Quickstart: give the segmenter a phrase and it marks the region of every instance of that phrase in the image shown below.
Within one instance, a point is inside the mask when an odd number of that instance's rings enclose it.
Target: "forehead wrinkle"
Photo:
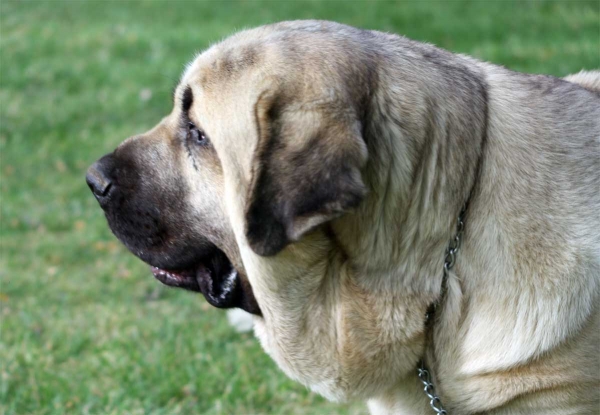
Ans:
[[[183,75],[182,79],[188,82],[202,87],[206,89],[210,89],[223,82],[232,82],[241,77],[243,73],[256,66],[263,60],[263,46],[255,41],[247,41],[243,43],[232,45],[226,43],[215,45],[205,52],[195,58],[195,59],[188,67]]]

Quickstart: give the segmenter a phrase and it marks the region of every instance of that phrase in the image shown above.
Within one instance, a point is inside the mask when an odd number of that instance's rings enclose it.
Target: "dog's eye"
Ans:
[[[192,141],[197,144],[205,145],[208,141],[206,136],[204,132],[200,130],[191,122],[188,123],[187,139]]]

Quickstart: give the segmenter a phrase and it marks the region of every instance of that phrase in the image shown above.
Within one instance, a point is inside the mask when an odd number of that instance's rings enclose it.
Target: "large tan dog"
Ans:
[[[453,414],[597,414],[600,400],[599,316],[600,248],[600,74],[586,73],[570,78],[578,84],[547,76],[522,74],[390,34],[361,30],[330,22],[296,20],[241,32],[203,52],[188,66],[175,93],[173,112],[149,132],[130,138],[90,168],[87,179],[116,235],[138,256],[154,266],[154,275],[166,284],[199,291],[216,307],[240,307],[255,314],[255,331],[264,348],[286,374],[332,400],[365,399],[376,414],[433,414],[416,373],[419,360],[424,359],[446,411]],[[452,272],[443,280],[444,255],[457,230],[457,216],[466,205],[464,233]],[[433,303],[440,303],[427,323],[426,314]]]

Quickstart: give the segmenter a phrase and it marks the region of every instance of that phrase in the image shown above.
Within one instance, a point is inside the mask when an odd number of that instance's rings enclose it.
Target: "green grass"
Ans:
[[[1,154],[0,361],[0,412],[8,414],[130,414],[354,414],[367,412],[361,403],[334,406],[285,378],[250,335],[236,334],[227,324],[223,313],[209,308],[199,296],[162,287],[151,276],[146,267],[123,249],[108,230],[101,212],[83,181],[86,167],[129,135],[145,131],[170,111],[170,93],[185,63],[198,51],[238,29],[284,19],[311,18],[331,19],[359,26],[395,32],[519,70],[557,75],[600,67],[600,5],[597,1],[529,2],[456,1],[416,2],[204,2],[22,2],[0,1],[0,150]]]

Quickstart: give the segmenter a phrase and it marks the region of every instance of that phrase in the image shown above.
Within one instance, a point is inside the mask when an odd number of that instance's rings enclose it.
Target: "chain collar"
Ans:
[[[437,414],[447,415],[447,411],[442,407],[441,401],[438,395],[436,394],[434,386],[431,380],[430,374],[424,364],[422,360],[418,369],[418,376],[421,382],[424,386],[424,391],[427,396],[430,400],[430,405],[434,412]]]
[[[460,247],[464,228],[464,222],[465,208],[463,208],[458,217],[456,234],[447,249],[443,267],[443,275],[441,292],[438,300],[431,305],[426,315],[426,326],[430,324],[434,314],[445,295],[447,288],[447,283],[449,272],[454,266],[456,259],[456,255]],[[430,406],[436,414],[446,415],[449,413],[443,407],[440,398],[435,392],[435,388],[432,382],[431,376],[422,359],[418,368],[418,376],[421,382],[424,386],[424,392],[430,400]]]

